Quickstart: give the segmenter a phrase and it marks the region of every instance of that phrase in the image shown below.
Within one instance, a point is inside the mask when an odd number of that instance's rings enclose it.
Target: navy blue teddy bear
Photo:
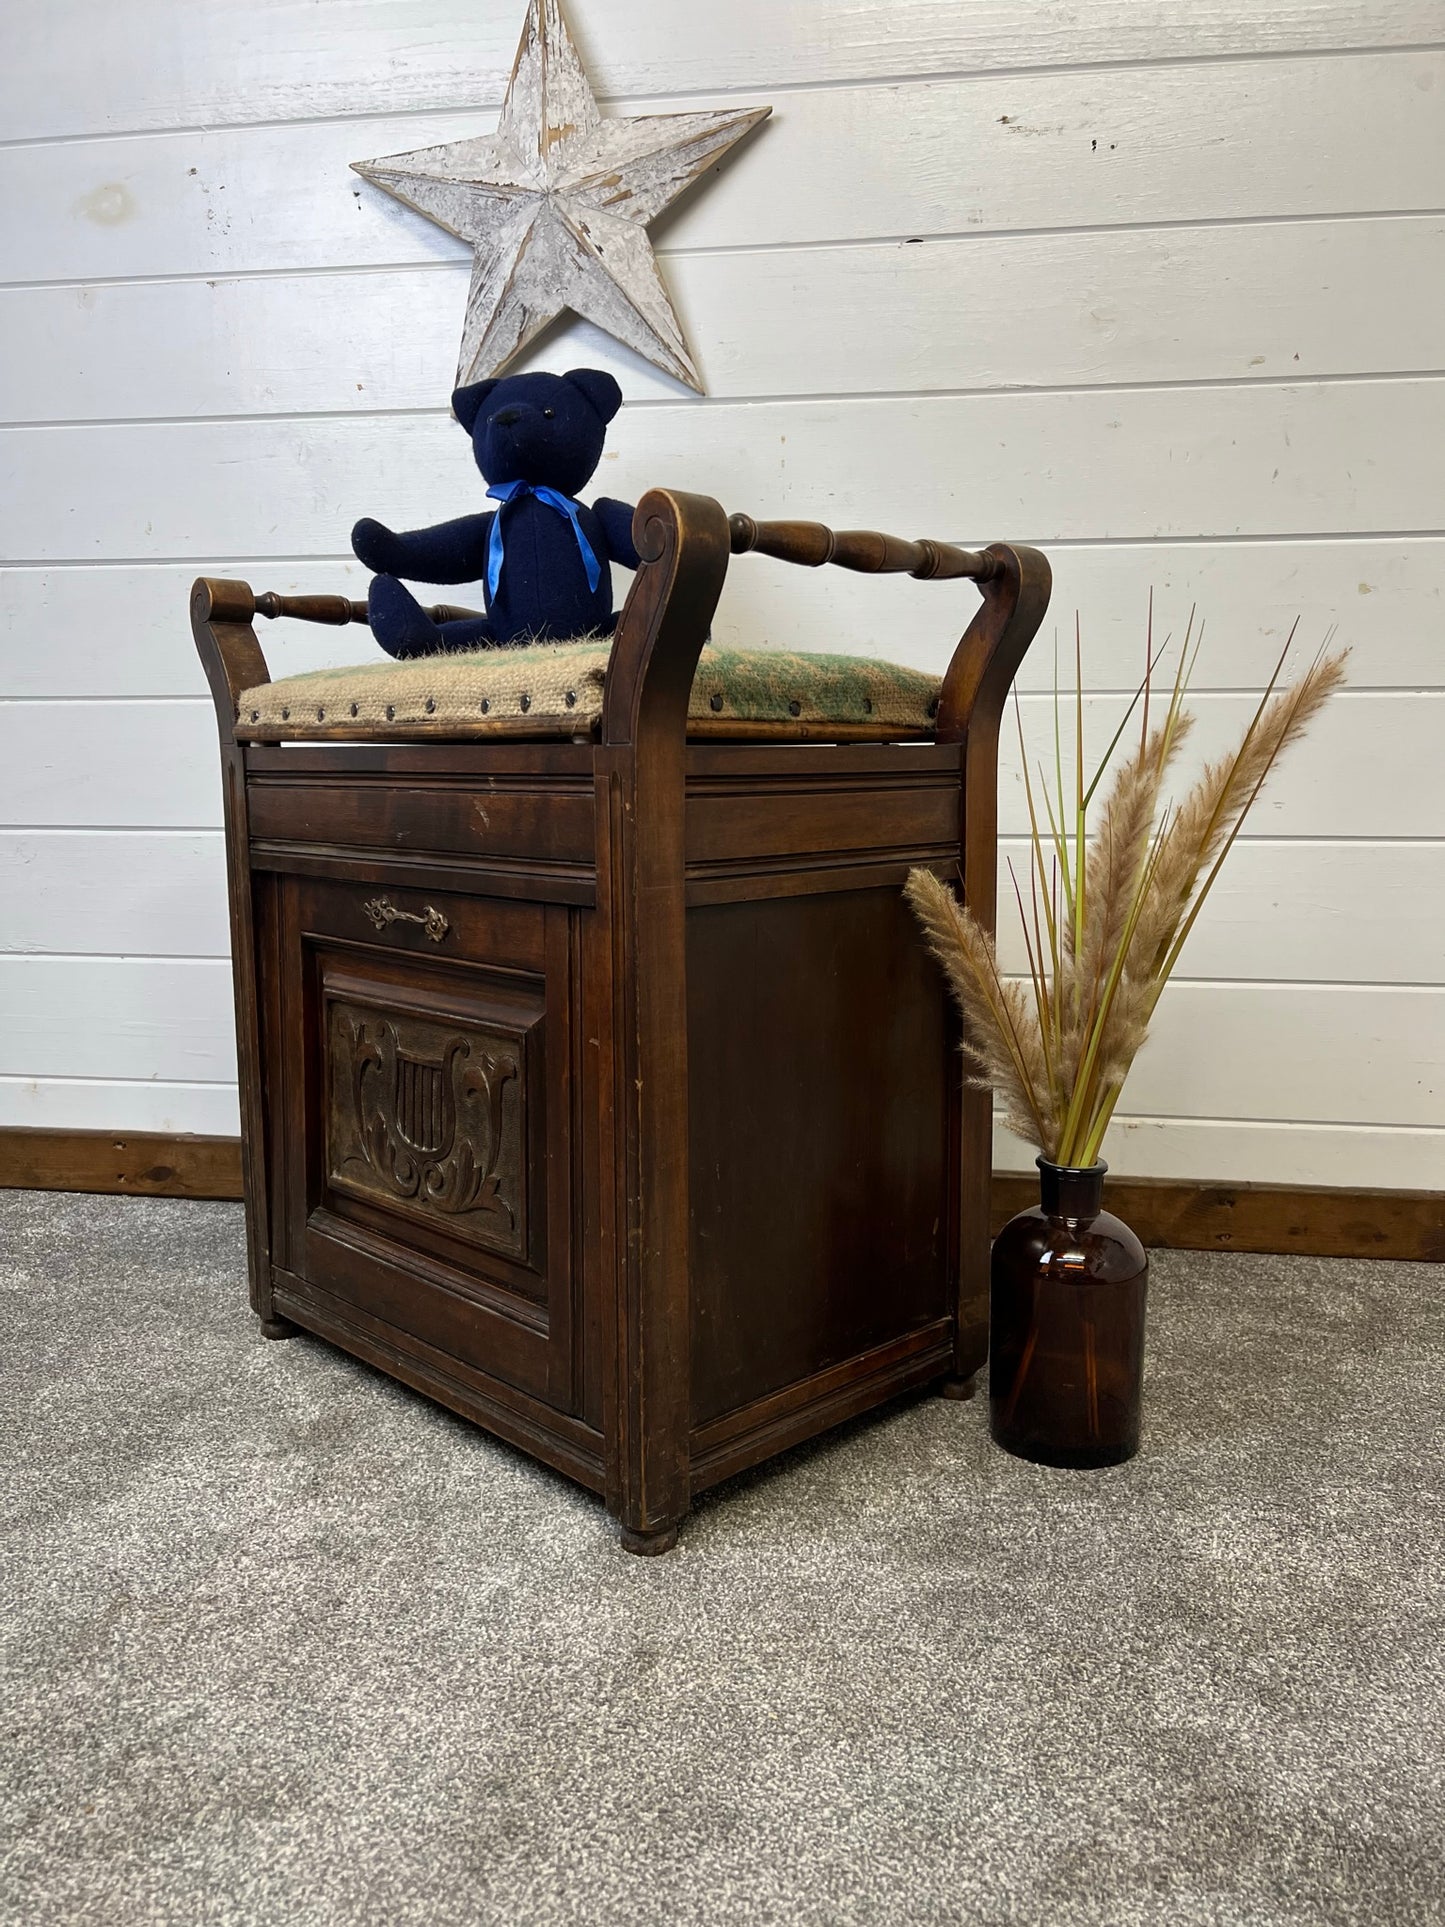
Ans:
[[[498,509],[401,534],[365,518],[352,529],[353,553],[375,573],[367,606],[372,632],[382,648],[397,659],[460,649],[611,634],[616,624],[609,564],[640,565],[631,534],[632,506],[601,498],[590,509],[574,499],[600,462],[608,423],[621,407],[621,391],[610,374],[578,369],[564,376],[541,373],[485,380],[455,391],[452,411],[472,437],[474,456]],[[398,577],[434,583],[485,582],[487,616],[435,624]]]

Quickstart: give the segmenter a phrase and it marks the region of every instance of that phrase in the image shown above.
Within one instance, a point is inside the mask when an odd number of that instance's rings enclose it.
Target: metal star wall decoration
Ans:
[[[646,227],[714,162],[771,112],[771,107],[603,119],[557,0],[531,0],[496,134],[351,164],[363,177],[473,246],[474,262],[458,365],[458,385],[498,373],[564,309],[586,318],[701,394],[704,390],[656,262]]]

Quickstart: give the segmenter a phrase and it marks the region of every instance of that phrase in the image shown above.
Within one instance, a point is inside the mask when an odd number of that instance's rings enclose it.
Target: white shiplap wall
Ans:
[[[1170,1176],[1420,1187],[1445,1184],[1445,328],[1445,61],[1439,0],[1090,0],[735,0],[724,9],[642,0],[571,0],[570,16],[600,94],[617,110],[769,100],[774,121],[658,233],[668,277],[712,394],[698,404],[579,324],[552,337],[542,364],[611,366],[629,395],[600,484],[625,497],[670,480],[748,508],[976,541],[1011,536],[1051,551],[1059,619],[1083,615],[1098,730],[1137,675],[1148,589],[1166,620],[1200,606],[1212,635],[1198,677],[1201,750],[1228,737],[1296,614],[1311,646],[1333,622],[1355,646],[1353,682],[1262,803],[1191,946],[1109,1146],[1115,1168]],[[183,610],[193,574],[234,571],[264,586],[364,589],[344,536],[359,512],[406,526],[475,507],[480,486],[446,405],[468,265],[456,243],[358,182],[346,162],[488,127],[516,44],[518,0],[51,0],[11,19],[0,80],[0,651],[0,1124],[233,1132],[236,1123],[215,737]],[[757,567],[736,571],[718,627],[730,638],[857,646],[940,667],[963,610],[942,588]],[[277,673],[355,652],[363,637],[297,630],[265,637]],[[1023,673],[1025,720],[1047,713],[1048,639]],[[1003,774],[1003,829],[1017,850],[1022,802],[1013,764]]]

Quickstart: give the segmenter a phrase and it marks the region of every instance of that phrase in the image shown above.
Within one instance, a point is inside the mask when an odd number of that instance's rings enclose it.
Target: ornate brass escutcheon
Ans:
[[[397,922],[413,923],[422,927],[427,938],[440,944],[450,928],[447,918],[433,906],[425,906],[422,913],[407,912],[398,908],[386,896],[370,900],[363,906],[365,913],[379,931]]]

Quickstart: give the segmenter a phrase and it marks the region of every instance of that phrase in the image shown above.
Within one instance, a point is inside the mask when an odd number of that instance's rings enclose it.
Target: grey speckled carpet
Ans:
[[[1424,1267],[1161,1254],[1155,1264],[1145,1453],[1130,1466],[1092,1474],[1039,1471],[990,1447],[983,1406],[922,1400],[852,1428],[707,1498],[672,1558],[628,1558],[594,1500],[314,1339],[266,1345],[243,1306],[241,1216],[230,1206],[1,1193],[6,1433],[3,1919],[24,1922],[551,1923],[1039,1923],[1419,1923],[1445,1919],[1445,1503],[1445,1314],[1439,1273]]]

